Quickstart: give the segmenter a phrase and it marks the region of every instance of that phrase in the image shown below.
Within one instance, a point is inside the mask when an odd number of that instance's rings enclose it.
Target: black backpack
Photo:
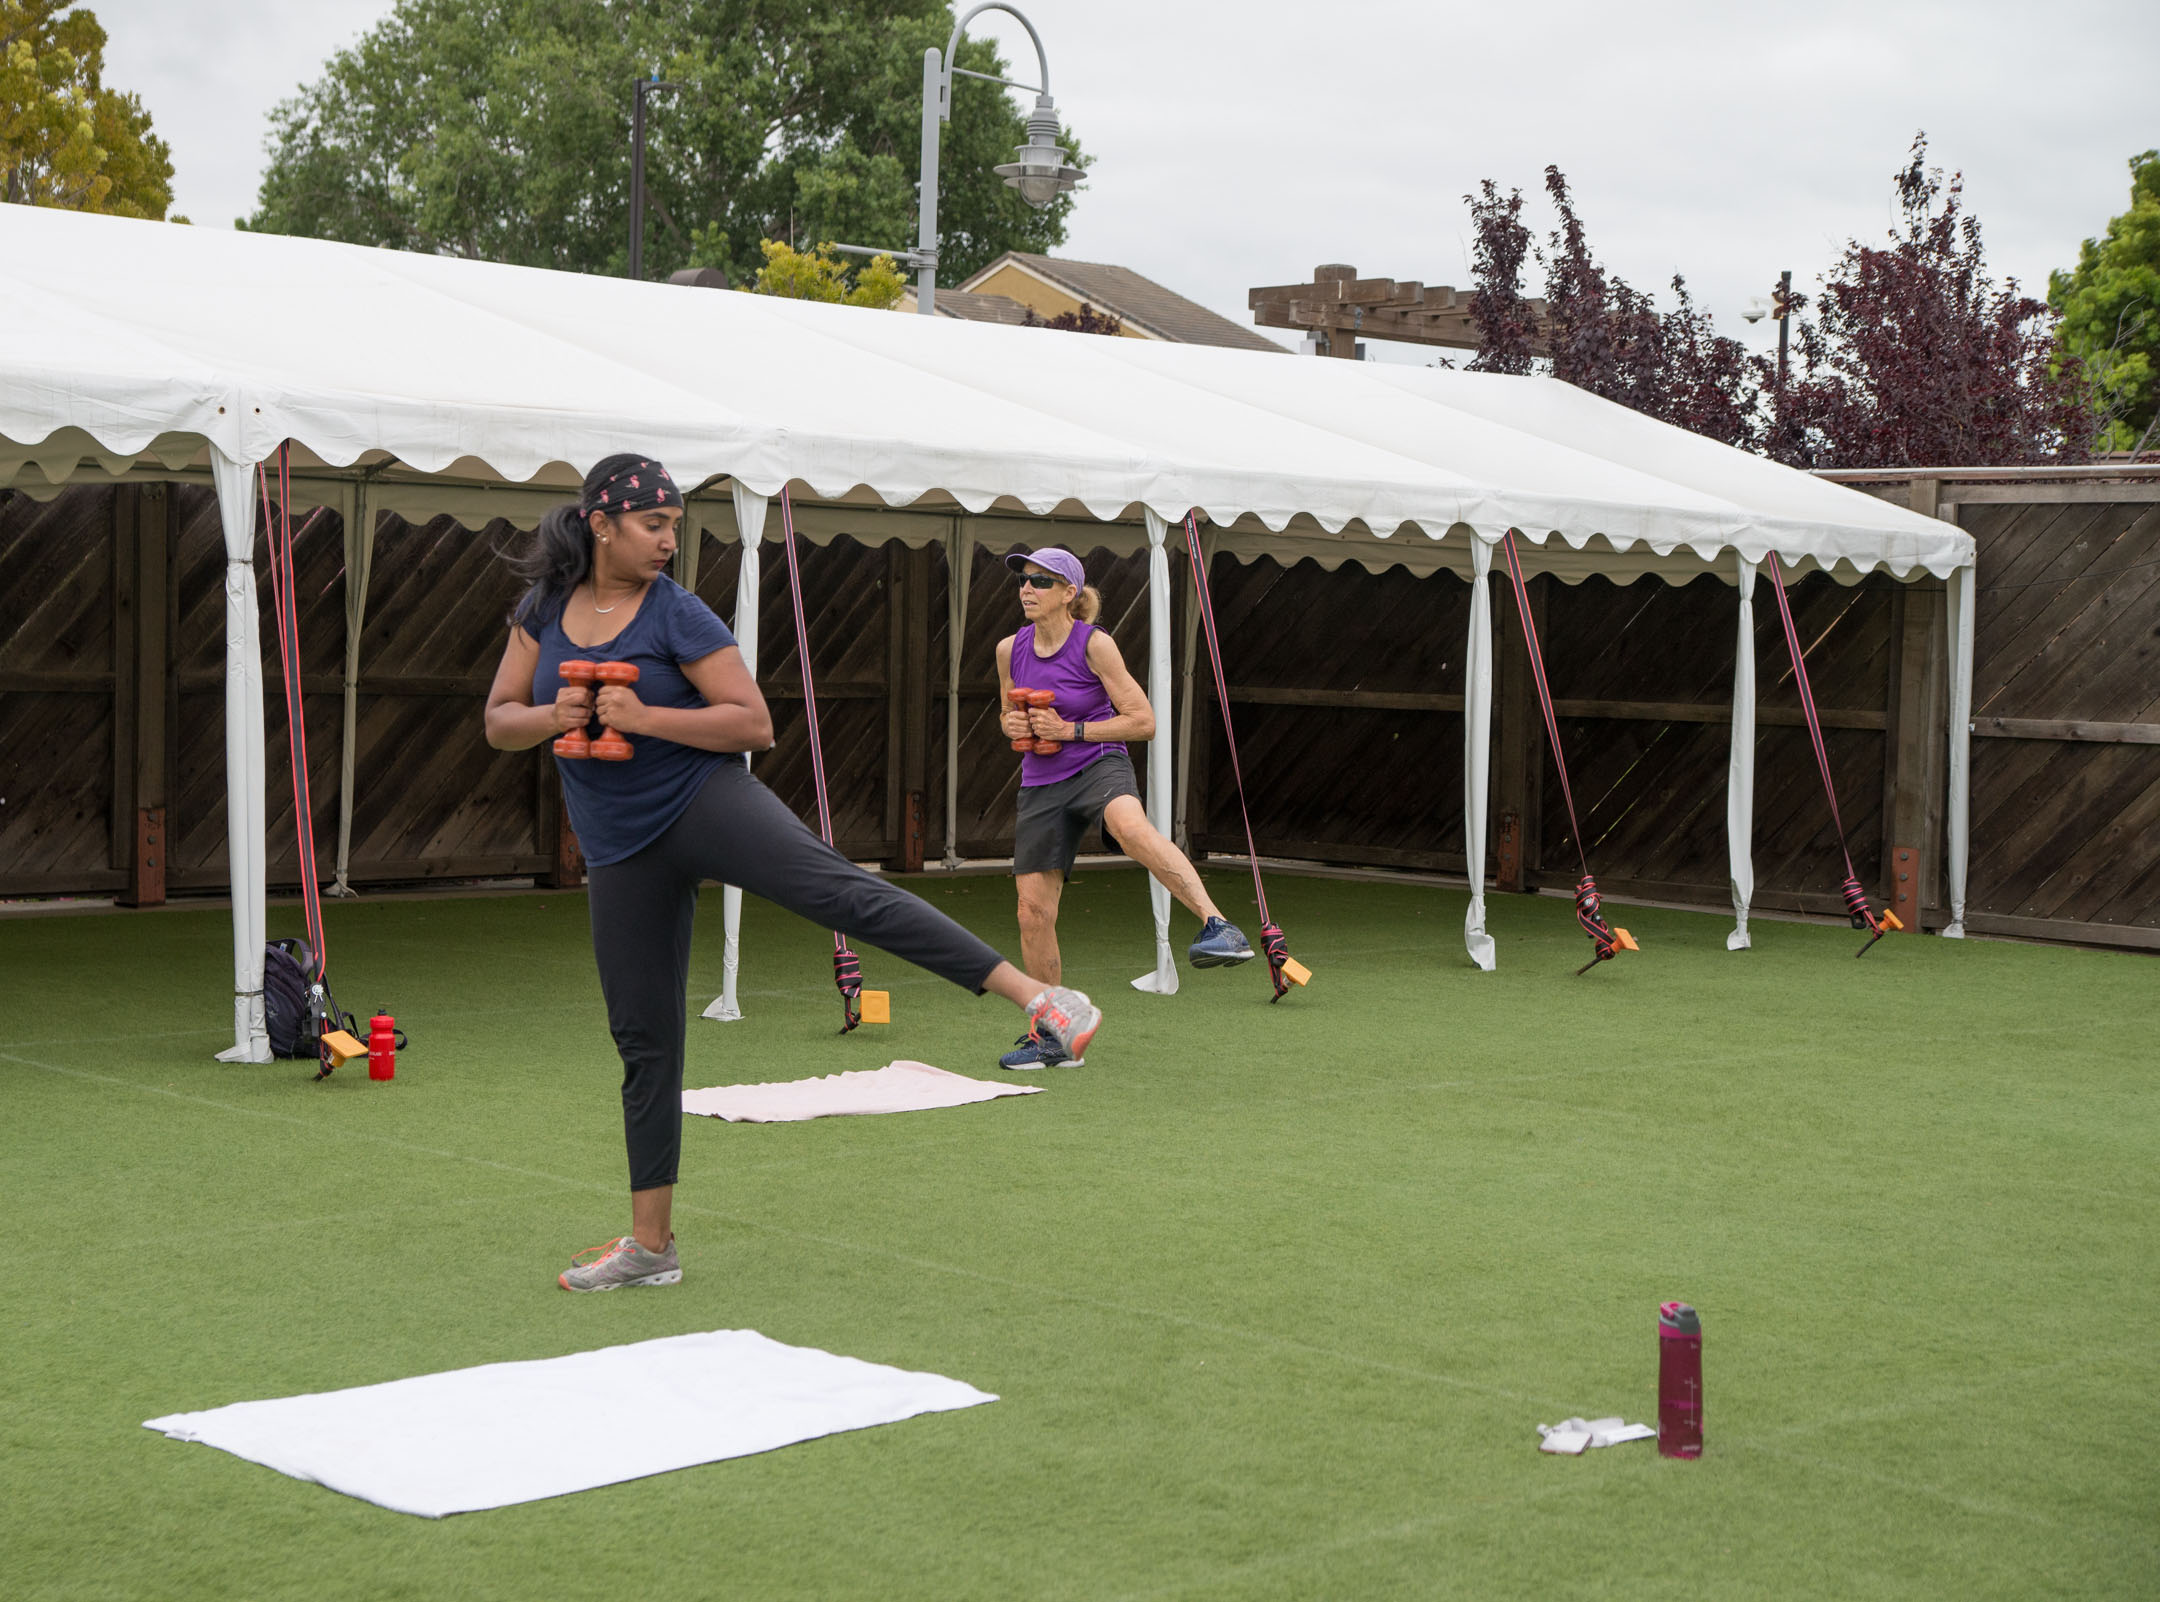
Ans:
[[[289,938],[271,942],[266,946],[263,984],[267,1033],[273,1054],[280,1058],[316,1058],[320,1055],[319,1035],[325,1019],[318,1017],[316,995],[327,995],[318,990],[318,965],[313,951],[303,939]],[[339,1014],[325,998],[328,1026],[359,1034],[357,1022],[350,1014]]]

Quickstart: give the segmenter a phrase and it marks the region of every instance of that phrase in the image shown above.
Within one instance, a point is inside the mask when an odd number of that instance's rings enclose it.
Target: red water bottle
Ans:
[[[1703,1447],[1702,1331],[1698,1311],[1684,1302],[1668,1302],[1659,1309],[1659,1338],[1658,1448],[1661,1456],[1688,1459],[1700,1458]]]
[[[369,1076],[372,1081],[389,1081],[395,1077],[396,1036],[395,1020],[391,1015],[379,1012],[370,1019],[368,1044]]]

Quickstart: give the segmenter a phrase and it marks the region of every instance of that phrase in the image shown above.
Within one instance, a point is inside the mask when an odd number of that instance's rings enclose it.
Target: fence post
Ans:
[[[1891,675],[1886,725],[1881,896],[1907,929],[1918,931],[1928,917],[1940,922],[1947,679],[1944,670],[1948,595],[1939,580],[1899,585],[1892,610]],[[1939,515],[1941,481],[1928,478],[1912,481],[1908,504],[1923,515]]]
[[[1538,726],[1525,638],[1515,607],[1504,599],[1495,606],[1498,645],[1495,667],[1497,753],[1494,768],[1494,796],[1496,889],[1517,894],[1536,887],[1534,873],[1542,852],[1541,818],[1543,762],[1542,729]],[[1543,630],[1547,608],[1547,580],[1541,575],[1528,580],[1532,612]]]
[[[114,637],[116,866],[126,869],[129,880],[116,899],[123,906],[152,906],[165,902],[170,835],[166,825],[169,685],[169,589],[175,499],[165,483],[118,487],[115,494],[115,602]]]

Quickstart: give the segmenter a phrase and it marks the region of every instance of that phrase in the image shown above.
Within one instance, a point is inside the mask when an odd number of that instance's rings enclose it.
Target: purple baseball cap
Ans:
[[[1023,572],[1030,563],[1053,572],[1076,589],[1085,588],[1084,568],[1080,559],[1062,548],[1049,547],[1026,553],[1013,553],[1006,558],[1007,566],[1015,572]]]

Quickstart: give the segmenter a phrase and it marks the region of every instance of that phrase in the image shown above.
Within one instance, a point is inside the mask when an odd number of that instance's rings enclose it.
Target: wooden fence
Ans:
[[[108,893],[139,902],[225,884],[222,550],[214,501],[205,489],[154,484],[0,499],[0,506],[0,894]],[[1951,476],[1873,487],[1959,520],[1980,542],[1969,922],[1975,930],[2160,947],[2160,484],[1961,483]],[[1462,690],[1468,585],[1459,578],[1216,558],[1212,578],[1258,847],[1269,855],[1461,873]],[[578,872],[549,762],[485,746],[478,717],[516,587],[493,550],[511,531],[385,517],[379,525],[358,679],[358,763],[348,876],[355,883]],[[1727,905],[1724,809],[1735,607],[1729,584],[1531,583],[1593,867],[1610,893]],[[943,550],[841,540],[805,551],[805,593],[839,845],[851,856],[915,868],[945,852],[949,582]],[[1812,577],[1793,591],[1858,872],[1916,927],[1943,922],[1943,587],[1875,577],[1851,587]],[[1769,596],[1758,595],[1757,906],[1835,913],[1841,866]],[[1578,869],[1505,584],[1497,582],[1492,882],[1501,890],[1570,884]],[[962,642],[958,854],[981,858],[1008,852],[1018,769],[997,727],[992,650],[1018,617],[1000,551],[977,549]],[[327,511],[307,526],[296,553],[316,834],[326,874],[337,842],[344,650],[343,531]],[[809,757],[784,563],[770,553],[762,571],[760,679],[776,710],[780,742],[757,770],[798,811],[810,812]],[[1203,693],[1192,753],[1191,841],[1199,852],[1244,849],[1219,716]],[[1149,651],[1144,556],[1086,553],[1114,637],[1139,673]],[[297,880],[278,668],[268,656],[271,882]],[[725,618],[734,611],[738,548],[707,537],[697,590]],[[1172,632],[1181,641],[1188,586],[1179,574]]]

